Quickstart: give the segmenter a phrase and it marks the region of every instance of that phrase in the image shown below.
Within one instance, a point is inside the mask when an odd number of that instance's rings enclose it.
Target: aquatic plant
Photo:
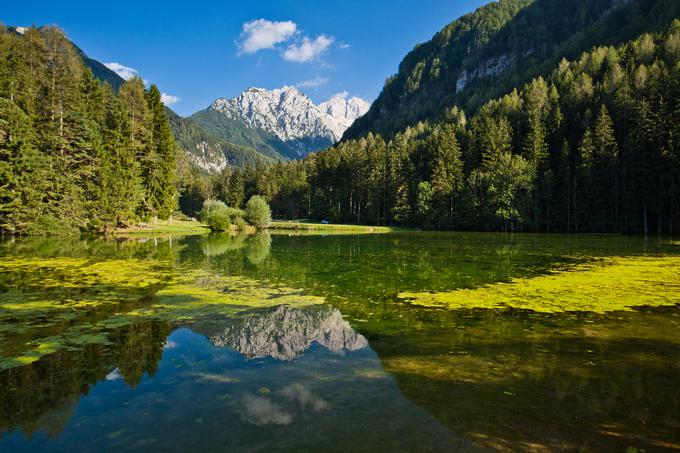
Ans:
[[[631,309],[644,306],[669,306],[680,304],[680,257],[674,256],[652,257],[641,256],[637,257],[617,257],[604,259],[592,263],[577,265],[567,270],[557,270],[546,275],[512,279],[508,282],[495,283],[472,289],[461,289],[443,292],[401,292],[399,298],[408,300],[412,305],[458,309],[484,309],[515,308],[547,313],[578,311],[587,311],[601,313]]]
[[[117,259],[94,261],[82,258],[58,258],[6,257],[0,263],[0,273],[5,284],[14,283],[11,287],[5,287],[0,306],[0,369],[24,365],[59,350],[90,344],[106,344],[109,331],[149,319],[187,323],[212,315],[237,315],[245,310],[280,305],[302,306],[323,303],[324,299],[307,295],[302,291],[245,277],[219,275],[209,269],[199,268],[176,272],[170,263],[155,260]],[[264,252],[258,246],[253,259],[258,261]],[[266,239],[256,243],[268,246],[270,242]]]

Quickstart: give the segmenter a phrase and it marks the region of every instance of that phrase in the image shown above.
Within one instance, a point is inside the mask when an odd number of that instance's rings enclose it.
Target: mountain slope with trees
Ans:
[[[402,60],[397,74],[387,80],[381,93],[367,114],[355,122],[344,135],[344,139],[357,138],[373,132],[388,138],[417,122],[456,118],[462,114],[472,114],[486,101],[502,95],[537,76],[545,76],[564,58],[577,58],[580,53],[598,45],[615,45],[633,39],[645,31],[662,31],[673,18],[680,16],[680,3],[674,0],[501,0],[484,6],[475,11],[456,20],[439,32],[428,42],[417,46]]]
[[[462,116],[430,123],[422,121],[386,140],[373,132],[357,140],[346,140],[326,151],[313,154],[301,162],[279,163],[267,169],[228,172],[216,178],[213,188],[222,198],[242,200],[256,194],[264,195],[278,217],[309,217],[340,222],[411,225],[441,229],[506,230],[584,232],[676,233],[680,227],[680,34],[680,20],[676,19],[664,33],[646,33],[619,46],[598,46],[570,61],[563,59],[546,78],[537,77],[519,88],[483,104],[469,120]]]
[[[236,168],[244,168],[248,166],[254,166],[259,163],[266,164],[275,161],[251,147],[238,145],[219,138],[203,129],[191,118],[185,118],[181,117],[168,108],[166,111],[176,140],[179,146],[185,151],[188,161],[199,170],[209,173],[217,173],[223,170],[227,165]]]

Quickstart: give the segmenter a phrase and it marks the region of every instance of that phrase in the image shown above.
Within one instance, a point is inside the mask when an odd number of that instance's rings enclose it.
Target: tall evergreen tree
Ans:
[[[177,205],[177,193],[175,185],[175,169],[177,161],[177,151],[172,132],[165,111],[165,107],[162,102],[160,92],[156,86],[152,85],[146,95],[148,105],[152,118],[152,134],[151,147],[148,159],[148,175],[145,179],[146,187],[147,207],[153,215],[166,219],[170,216]]]

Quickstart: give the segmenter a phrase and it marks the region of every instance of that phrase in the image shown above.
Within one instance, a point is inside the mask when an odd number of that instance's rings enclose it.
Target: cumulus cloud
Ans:
[[[291,21],[271,21],[263,19],[258,19],[247,22],[243,24],[240,39],[236,44],[239,49],[239,54],[253,54],[261,50],[274,48],[276,45],[287,41],[297,33],[297,25]]]
[[[241,414],[243,419],[248,422],[259,426],[266,425],[289,425],[293,420],[293,415],[283,410],[281,406],[273,402],[267,398],[246,394],[241,397],[242,409]]]
[[[301,43],[289,45],[283,53],[283,58],[288,61],[299,63],[309,62],[315,60],[327,51],[333,43],[335,39],[331,36],[327,36],[322,34],[313,39],[306,37],[303,38]]]
[[[331,98],[335,98],[346,99],[349,95],[350,94],[346,91],[342,91],[333,95]]]
[[[110,381],[112,381],[117,380],[122,378],[119,368],[115,368],[110,372],[106,375],[105,380]]]
[[[318,87],[327,83],[328,83],[329,79],[324,77],[318,77],[311,79],[302,81],[297,83],[295,86],[299,88],[313,88]]]
[[[303,408],[310,407],[315,411],[322,411],[327,410],[331,407],[326,401],[313,394],[308,388],[303,385],[298,383],[294,383],[283,388],[280,393],[285,398],[293,402],[297,402]]]
[[[139,72],[134,68],[126,66],[116,62],[104,63],[107,68],[115,72],[121,77],[126,80],[128,80],[136,76],[139,76]]]
[[[340,42],[338,46],[341,49],[346,49],[350,48],[350,44],[344,42]]]
[[[168,106],[173,105],[179,102],[181,99],[180,97],[172,95],[165,93],[161,93],[161,101],[164,105]]]

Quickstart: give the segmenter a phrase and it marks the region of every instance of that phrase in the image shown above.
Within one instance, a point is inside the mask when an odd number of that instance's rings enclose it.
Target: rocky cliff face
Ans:
[[[366,101],[357,97],[352,97],[348,99],[346,93],[341,93],[335,95],[325,102],[319,104],[318,109],[323,113],[327,114],[332,119],[331,123],[331,127],[335,135],[337,140],[341,138],[345,130],[351,126],[356,119],[362,116],[368,111],[370,104]]]
[[[240,121],[247,127],[274,136],[284,144],[293,148],[293,157],[304,157],[307,153],[327,147],[339,140],[344,132],[354,121],[368,110],[369,104],[356,96],[348,99],[343,95],[337,95],[318,106],[296,87],[286,86],[279,89],[269,90],[258,88],[249,88],[233,99],[220,98],[214,101],[208,109],[223,114],[226,119]]]
[[[354,331],[338,310],[332,308],[296,309],[286,306],[280,306],[273,310],[269,310],[243,319],[232,320],[225,326],[213,326],[207,329],[196,329],[203,331],[215,346],[231,348],[249,358],[258,358],[269,357],[285,361],[289,361],[300,355],[315,342],[333,352],[354,351],[362,349],[368,346],[366,338]]]

